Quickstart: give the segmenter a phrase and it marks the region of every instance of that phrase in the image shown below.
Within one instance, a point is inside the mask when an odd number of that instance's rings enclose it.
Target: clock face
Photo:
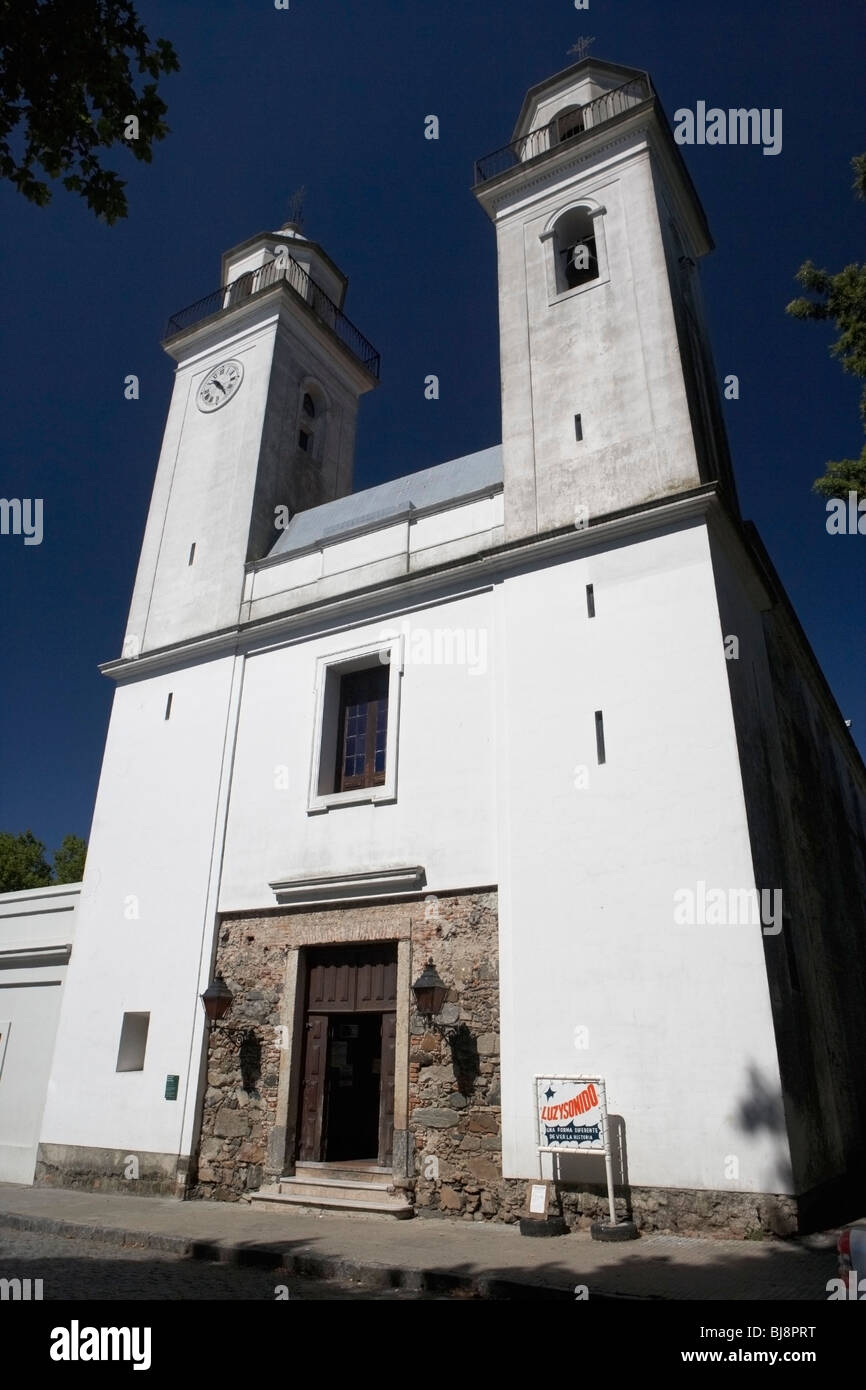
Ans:
[[[209,371],[200,385],[197,395],[197,405],[200,410],[207,413],[215,411],[228,402],[238,390],[243,378],[243,365],[238,361],[229,359]]]

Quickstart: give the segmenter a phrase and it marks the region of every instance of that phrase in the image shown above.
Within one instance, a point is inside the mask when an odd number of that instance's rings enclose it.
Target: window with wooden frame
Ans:
[[[403,667],[403,635],[387,632],[375,640],[355,647],[321,654],[316,660],[315,701],[307,813],[316,814],[367,802],[376,804],[396,801],[401,691]]]
[[[340,698],[334,792],[385,785],[390,667],[379,662],[376,667],[345,673],[340,679]]]

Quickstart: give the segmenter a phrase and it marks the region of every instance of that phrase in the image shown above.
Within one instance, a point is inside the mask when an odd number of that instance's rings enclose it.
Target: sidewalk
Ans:
[[[46,1231],[171,1251],[186,1257],[265,1265],[301,1275],[359,1280],[369,1288],[402,1287],[435,1291],[458,1287],[488,1296],[575,1298],[575,1285],[587,1285],[589,1296],[687,1300],[826,1300],[826,1284],[836,1273],[835,1242],[829,1234],[801,1241],[725,1241],[651,1235],[623,1244],[594,1243],[586,1231],[546,1240],[522,1238],[516,1227],[421,1218],[401,1222],[385,1217],[252,1209],[247,1204],[191,1201],[0,1184],[0,1239],[3,1227]]]

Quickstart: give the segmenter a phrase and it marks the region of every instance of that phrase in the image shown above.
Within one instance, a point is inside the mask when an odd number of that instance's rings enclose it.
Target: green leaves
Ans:
[[[46,846],[28,830],[19,834],[0,832],[0,892],[22,891],[49,886],[52,882],[60,884],[80,881],[83,875],[87,846],[83,839],[74,835],[66,835],[54,855],[53,871],[46,857]]]
[[[60,180],[67,190],[80,194],[99,218],[111,224],[128,214],[124,179],[102,165],[101,152],[122,144],[139,160],[151,162],[154,143],[170,133],[164,118],[168,109],[156,90],[160,75],[178,71],[180,64],[171,43],[161,38],[152,43],[139,21],[134,5],[117,0],[29,0],[0,0],[0,172],[30,201],[44,207],[53,196],[47,180]],[[125,121],[132,114],[139,119],[137,139],[124,139]],[[140,86],[139,75],[153,79]]]
[[[45,845],[28,830],[18,835],[7,832],[0,832],[0,893],[48,886],[51,880],[51,869],[45,857]]]
[[[857,492],[859,498],[866,497],[866,444],[857,460],[844,460],[827,463],[827,473],[813,483],[813,491],[825,497],[846,498],[851,491]]]
[[[852,263],[833,275],[817,267],[808,259],[798,270],[796,278],[801,287],[819,297],[815,299],[797,298],[787,305],[786,312],[796,319],[834,322],[840,335],[830,347],[831,354],[838,357],[845,371],[866,381],[866,264]],[[813,484],[813,490],[826,497],[843,497],[853,490],[858,493],[858,498],[866,497],[866,444],[859,460],[832,461],[826,465],[826,473]],[[855,174],[854,191],[859,198],[866,199],[866,154],[855,156],[851,161]],[[866,386],[859,405],[861,419],[866,428]]]
[[[54,882],[61,884],[79,882],[83,876],[87,851],[86,841],[76,835],[66,835],[54,855]]]

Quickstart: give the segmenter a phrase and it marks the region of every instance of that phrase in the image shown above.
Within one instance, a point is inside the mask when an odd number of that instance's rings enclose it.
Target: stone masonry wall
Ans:
[[[221,923],[215,973],[221,973],[235,997],[227,1022],[237,1018],[263,1024],[248,1041],[225,1031],[222,1025],[210,1029],[207,1086],[204,1098],[197,1168],[197,1182],[192,1195],[232,1201],[261,1186],[268,1138],[275,1119],[281,1050],[280,1011],[288,946],[284,919],[264,917],[228,920]]]
[[[223,976],[235,998],[225,1023],[239,1019],[260,1025],[247,1041],[221,1024],[211,1030],[200,1140],[191,1194],[233,1201],[261,1186],[268,1159],[268,1141],[276,1122],[281,1049],[281,1010],[288,952],[299,947],[350,941],[412,941],[410,979],[417,978],[431,952],[442,978],[453,986],[438,1023],[460,1027],[467,1062],[459,1077],[441,1028],[429,1030],[414,1010],[410,1013],[411,1038],[397,1038],[397,1047],[409,1048],[409,1155],[403,1183],[411,1191],[417,1175],[419,1210],[512,1220],[510,1188],[517,1206],[522,1201],[524,1183],[504,1184],[501,1180],[498,987],[496,893],[491,892],[418,900],[225,919],[221,924],[215,971]],[[443,1173],[438,1179],[426,1177],[418,1151],[440,1163]]]
[[[497,901],[494,893],[427,898],[422,919],[413,928],[411,974],[415,980],[430,956],[442,980],[451,986],[444,1006],[432,1029],[413,1007],[410,1014],[409,1125],[415,1140],[415,1202],[417,1215],[514,1222],[524,1203],[525,1183],[501,1178],[501,1135]],[[449,1041],[444,1029],[459,1030]]]

